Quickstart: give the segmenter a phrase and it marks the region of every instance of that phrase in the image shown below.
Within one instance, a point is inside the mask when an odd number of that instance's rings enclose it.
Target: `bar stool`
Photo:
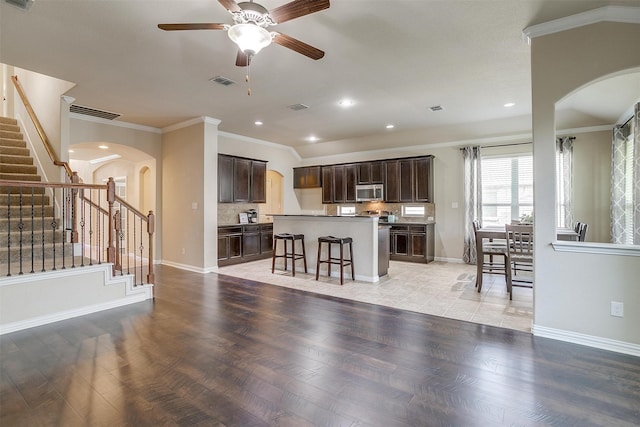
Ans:
[[[276,258],[284,258],[284,270],[287,271],[287,260],[290,259],[292,266],[292,276],[295,276],[295,261],[301,259],[304,261],[304,273],[308,272],[307,268],[306,255],[304,240],[304,234],[279,233],[274,235],[272,265],[272,275],[274,272]],[[279,255],[277,254],[278,244],[277,246],[278,241],[284,241],[284,252]],[[296,241],[300,241],[301,245],[302,253],[296,253]],[[289,252],[288,245],[289,240],[291,243],[291,249]]]
[[[332,236],[324,236],[318,238],[318,248],[316,274],[316,281],[319,277],[320,266],[323,262],[327,264],[327,273],[330,278],[331,276],[331,265],[333,264],[340,265],[340,284],[343,285],[344,279],[344,267],[349,266],[351,267],[351,272],[352,280],[355,280],[355,276],[353,266],[353,261],[352,238],[348,237],[340,238]],[[339,258],[331,256],[331,250],[332,244],[338,244],[340,247],[340,256]],[[327,243],[328,252],[327,250],[327,258],[323,260],[321,258],[322,243]],[[349,258],[345,260],[344,253],[344,245],[349,244]]]

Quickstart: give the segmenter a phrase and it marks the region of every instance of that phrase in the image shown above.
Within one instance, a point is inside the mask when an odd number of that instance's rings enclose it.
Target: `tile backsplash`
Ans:
[[[377,211],[382,215],[391,214],[396,215],[396,222],[410,222],[423,223],[427,221],[432,221],[428,219],[432,217],[435,221],[435,204],[431,203],[426,203],[422,204],[418,203],[405,203],[413,206],[420,205],[425,206],[425,215],[422,217],[405,217],[401,216],[403,203],[392,203],[370,202],[368,203],[356,203],[355,206],[357,215],[365,215],[372,211]],[[327,204],[326,207],[326,215],[337,215],[339,204]],[[349,206],[353,206],[353,204],[349,204]]]
[[[239,213],[246,212],[251,209],[254,209],[260,212],[260,204],[250,203],[218,203],[218,225],[231,225],[240,223],[239,218]]]

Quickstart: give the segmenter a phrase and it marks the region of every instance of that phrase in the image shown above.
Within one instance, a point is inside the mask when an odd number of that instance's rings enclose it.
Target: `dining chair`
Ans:
[[[507,244],[507,264],[506,273],[507,291],[511,300],[513,295],[513,286],[529,287],[533,287],[533,264],[534,260],[533,247],[533,226],[529,225],[505,225]]]
[[[587,229],[588,229],[588,224],[586,223],[579,223],[580,225],[579,229],[575,231],[578,233],[578,241],[583,242],[585,241]]]
[[[477,254],[477,263],[481,263],[482,267],[482,273],[506,275],[507,255],[507,246],[506,241],[502,240],[495,241],[489,238],[479,238],[478,231],[480,228],[479,220],[475,220],[472,222],[474,234],[477,243],[480,239],[480,245],[475,246],[480,249]],[[476,287],[478,287],[478,292],[482,291],[480,286],[477,285],[482,281],[476,280]],[[494,256],[500,257],[502,258],[502,262],[494,260]],[[488,261],[486,261],[486,257],[488,257]]]

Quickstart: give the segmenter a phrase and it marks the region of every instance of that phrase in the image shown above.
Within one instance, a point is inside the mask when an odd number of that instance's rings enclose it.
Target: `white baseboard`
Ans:
[[[620,341],[562,330],[535,325],[532,326],[532,332],[535,336],[554,339],[558,340],[587,346],[610,351],[627,354],[640,357],[640,345],[626,342]]]
[[[212,272],[217,272],[218,267],[212,267],[206,268],[198,267],[186,264],[177,263],[172,261],[162,260],[159,264],[165,265],[176,268],[193,272],[204,274]]]
[[[94,313],[135,303],[144,301],[151,298],[147,291],[131,294],[127,297],[107,302],[64,311],[56,313],[1,325],[0,326],[0,335],[18,331],[76,317]]]

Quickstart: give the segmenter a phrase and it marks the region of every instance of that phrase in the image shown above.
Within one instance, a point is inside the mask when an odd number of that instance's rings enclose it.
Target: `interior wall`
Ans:
[[[163,204],[161,209],[163,245],[163,262],[198,271],[204,271],[204,245],[205,235],[203,205],[204,207],[205,183],[203,177],[205,176],[204,163],[204,123],[201,122],[193,125],[164,133],[162,139],[162,155],[163,173],[162,184]],[[211,239],[216,237],[212,234]]]
[[[15,67],[14,71],[38,119],[57,158],[62,160],[61,135],[61,96],[76,84]],[[20,98],[16,93],[13,97],[15,103],[14,108],[14,113],[33,148],[32,154],[45,181],[60,182],[65,179],[66,173],[62,168],[53,164],[39,135]],[[15,90],[12,82],[10,87]]]
[[[156,215],[156,232],[154,236],[154,259],[159,260],[163,259],[162,244],[162,227],[163,218],[161,214],[162,200],[162,179],[163,175],[162,158],[162,136],[160,130],[138,126],[125,126],[121,123],[112,123],[94,120],[87,120],[71,117],[70,122],[70,146],[86,142],[107,143],[111,145],[117,144],[135,148],[149,156],[146,160],[131,162],[126,159],[121,159],[114,161],[131,163],[131,176],[127,175],[127,194],[131,194],[134,207],[141,208],[139,204],[139,171],[147,167],[150,171],[150,193],[146,195],[152,209]],[[72,167],[85,182],[92,182],[94,170],[98,167],[82,161],[71,161]],[[147,215],[149,209],[141,211]]]
[[[609,343],[640,344],[640,287],[637,282],[640,275],[640,263],[637,256],[629,256],[597,253],[557,252],[551,244],[555,238],[555,103],[582,87],[601,78],[623,72],[630,72],[640,67],[640,50],[637,45],[640,38],[640,25],[608,22],[595,24],[534,38],[532,42],[532,102],[534,146],[535,200],[535,242],[534,333],[560,337],[572,336],[587,337],[590,342]],[[624,317],[610,316],[610,305],[612,301],[625,303]]]

